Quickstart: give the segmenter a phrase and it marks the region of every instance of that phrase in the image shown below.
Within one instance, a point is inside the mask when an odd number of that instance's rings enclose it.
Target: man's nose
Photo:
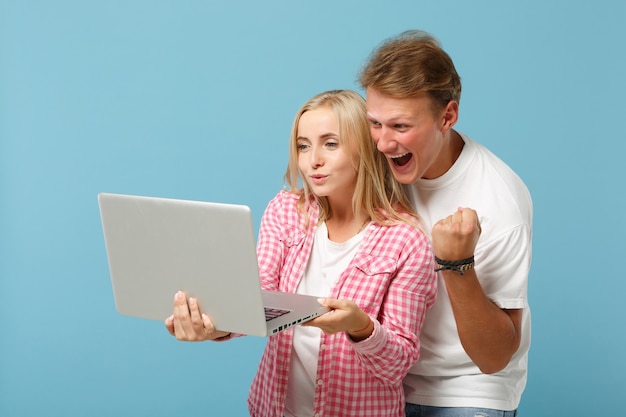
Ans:
[[[382,125],[381,127],[372,132],[372,137],[376,145],[377,149],[381,152],[391,151],[394,146],[394,142],[392,138],[392,132]]]

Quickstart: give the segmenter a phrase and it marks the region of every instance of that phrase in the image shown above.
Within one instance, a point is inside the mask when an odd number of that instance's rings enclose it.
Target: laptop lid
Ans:
[[[98,198],[116,308],[120,314],[161,321],[172,314],[174,294],[180,290],[197,299],[201,310],[209,315],[217,329],[251,335],[264,336],[278,332],[324,313],[329,309],[320,306],[315,297],[298,294],[261,291],[252,218],[250,208],[242,205],[107,193],[99,193]],[[286,313],[266,322],[264,307],[290,310]]]

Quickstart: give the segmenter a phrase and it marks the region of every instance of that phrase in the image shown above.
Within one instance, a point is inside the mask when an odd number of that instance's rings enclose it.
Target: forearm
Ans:
[[[374,378],[378,380],[383,384],[397,384],[405,375],[418,358],[419,353],[416,340],[405,339],[399,335],[392,332],[379,323],[377,320],[373,320],[374,330],[368,339],[360,342],[356,342],[349,338],[348,339],[358,358],[359,363],[362,368]]]
[[[376,325],[370,338],[360,343],[355,343],[353,346],[363,367],[373,374],[376,378],[387,383],[395,383],[406,375],[411,366],[419,359],[419,335],[430,300],[435,290],[429,291],[425,294],[410,292],[397,293],[391,290],[382,315],[376,320],[371,321]]]
[[[460,339],[467,354],[483,373],[489,374],[497,372],[505,368],[512,356],[517,351],[520,342],[521,310],[503,310],[488,299],[481,287],[474,270],[468,270],[461,276],[458,272],[450,271],[443,271],[442,273],[455,318]]]

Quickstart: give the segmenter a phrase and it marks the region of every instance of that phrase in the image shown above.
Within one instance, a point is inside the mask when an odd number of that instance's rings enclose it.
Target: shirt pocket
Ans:
[[[283,253],[282,262],[279,269],[280,279],[279,277],[278,288],[280,291],[295,292],[300,278],[298,271],[302,269],[299,265],[303,262],[301,254],[306,237],[306,233],[296,227],[289,227],[284,229],[282,236],[280,237],[280,241],[283,246],[282,249]]]
[[[295,227],[288,227],[284,229],[283,234],[280,239],[282,243],[287,249],[289,251],[292,247],[301,245],[304,240],[306,235],[304,231],[299,228]]]
[[[397,261],[392,258],[369,255],[364,255],[355,260],[355,268],[356,276],[343,286],[344,294],[343,298],[351,299],[362,309],[369,314],[377,314],[381,307],[386,295],[391,281],[397,269]]]

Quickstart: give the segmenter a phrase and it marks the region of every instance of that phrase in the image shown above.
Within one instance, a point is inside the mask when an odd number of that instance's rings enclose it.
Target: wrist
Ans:
[[[457,272],[461,275],[464,275],[465,271],[473,269],[475,265],[474,257],[473,255],[470,257],[465,259],[457,260],[451,260],[441,259],[435,256],[436,267],[435,272],[449,270]]]
[[[368,317],[368,321],[365,327],[358,330],[352,331],[346,331],[352,340],[357,341],[361,341],[366,339],[372,335],[374,328],[374,324],[372,320]]]

